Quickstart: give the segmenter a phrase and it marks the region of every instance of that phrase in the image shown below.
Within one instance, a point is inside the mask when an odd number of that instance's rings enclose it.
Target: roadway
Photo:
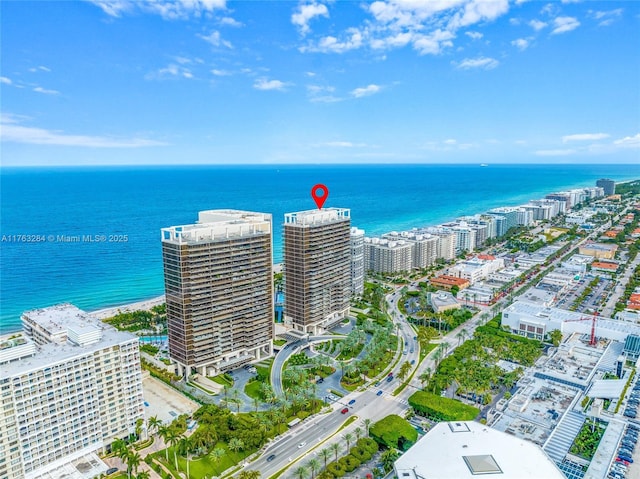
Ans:
[[[288,358],[299,350],[303,349],[312,343],[343,338],[346,336],[340,335],[319,335],[317,336],[312,336],[307,339],[298,341],[291,343],[287,343],[278,353],[275,357],[272,365],[270,377],[271,384],[274,392],[277,397],[283,396],[284,394],[282,383],[282,371],[284,364]]]
[[[400,359],[392,369],[395,378],[390,383],[383,378],[379,385],[362,392],[354,392],[346,396],[332,406],[332,413],[310,418],[279,437],[267,446],[259,459],[247,465],[249,469],[259,470],[264,477],[269,477],[288,465],[304,457],[301,463],[316,454],[319,449],[326,447],[332,442],[341,441],[344,434],[358,427],[362,427],[362,420],[369,418],[375,422],[391,414],[403,416],[408,408],[408,398],[417,390],[421,390],[421,382],[418,378],[428,368],[435,372],[435,362],[432,358],[433,351],[419,364],[420,346],[413,338],[416,333],[399,309],[397,303],[401,296],[398,288],[386,296],[387,306],[396,325],[398,334],[403,343],[399,349]],[[496,302],[491,308],[483,308],[470,319],[442,337],[439,341],[449,343],[446,356],[458,347],[458,339],[456,335],[464,328],[467,332],[467,337],[471,338],[477,327],[483,324],[482,317],[483,312],[495,311],[509,301],[506,297]],[[395,396],[391,394],[399,385],[397,374],[403,362],[412,360],[416,363],[414,376],[402,392]],[[335,434],[347,418],[355,414],[359,419],[339,433]],[[294,343],[286,346],[283,350],[287,349],[286,358],[303,344]],[[272,384],[274,384],[274,370],[281,371],[285,358],[283,353],[280,366],[276,368],[276,360],[272,369]],[[517,290],[517,294],[530,285],[531,278]],[[570,247],[574,248],[587,241],[590,235]],[[560,256],[550,264],[545,270],[561,261]],[[293,466],[283,477],[289,477],[296,466]],[[344,415],[340,411],[345,407],[349,407],[349,413]],[[346,406],[353,398],[356,402],[350,406]],[[275,458],[271,461],[265,460],[273,454]],[[321,447],[314,450],[322,441],[326,441]],[[382,394],[378,396],[378,390],[382,390]]]

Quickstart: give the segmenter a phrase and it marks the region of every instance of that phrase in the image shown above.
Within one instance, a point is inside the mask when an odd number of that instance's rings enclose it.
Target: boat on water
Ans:
[[[484,163],[479,165],[482,167],[488,167],[489,165]]]

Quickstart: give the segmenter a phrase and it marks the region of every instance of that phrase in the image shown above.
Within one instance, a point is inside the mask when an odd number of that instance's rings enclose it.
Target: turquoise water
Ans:
[[[368,235],[443,222],[461,215],[479,213],[496,206],[517,205],[559,189],[594,185],[598,178],[609,177],[617,181],[640,178],[640,165],[493,165],[483,168],[478,165],[412,165],[332,166],[225,166],[90,168],[0,168],[1,194],[1,234],[5,237],[24,235],[45,238],[42,242],[3,241],[0,250],[0,328],[3,333],[19,329],[21,311],[68,301],[87,311],[154,297],[164,293],[159,228],[195,222],[198,210],[223,208],[246,209],[273,213],[274,220],[274,261],[281,261],[281,225],[284,213],[315,208],[309,191],[314,184],[323,183],[330,189],[326,206],[351,208],[353,225],[364,228]],[[56,239],[63,235],[101,237],[106,240],[69,242]]]

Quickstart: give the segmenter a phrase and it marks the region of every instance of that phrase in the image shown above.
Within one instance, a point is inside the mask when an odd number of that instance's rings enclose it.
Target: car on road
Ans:
[[[381,396],[383,393],[382,389],[381,391],[380,389],[376,394],[377,396]]]
[[[393,376],[393,372],[391,372],[386,376],[388,377],[392,377]]]
[[[324,382],[324,380],[321,376],[316,382],[316,384],[320,384]]]
[[[393,380],[393,376],[389,376],[386,381],[389,382],[391,382]]]
[[[274,454],[272,454],[266,458],[267,462],[269,462],[273,461],[276,457],[276,455]]]
[[[305,446],[306,444],[306,442],[301,442],[298,446],[298,448],[301,448]]]
[[[357,400],[353,399],[348,402],[349,405],[353,405],[356,401]]]
[[[411,360],[410,364],[413,365],[415,364],[415,360]]]
[[[341,411],[341,414],[345,414],[349,412],[349,409],[345,407],[345,409],[344,407]]]

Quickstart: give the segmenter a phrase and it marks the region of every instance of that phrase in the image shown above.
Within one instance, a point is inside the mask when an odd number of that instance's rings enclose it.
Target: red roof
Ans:
[[[487,260],[487,261],[496,259],[495,256],[487,254],[480,254],[476,256],[478,257],[477,258],[481,260]]]

